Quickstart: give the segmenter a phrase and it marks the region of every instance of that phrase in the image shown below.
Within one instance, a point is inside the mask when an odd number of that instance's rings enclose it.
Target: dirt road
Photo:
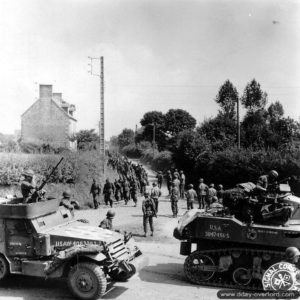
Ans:
[[[178,220],[171,217],[171,211],[170,202],[167,196],[167,190],[164,186],[162,190],[163,194],[159,204],[158,217],[155,221],[155,232],[154,237],[143,238],[141,200],[139,197],[138,207],[134,207],[132,201],[126,206],[122,203],[115,206],[116,216],[114,221],[114,225],[116,229],[131,231],[143,253],[147,264],[127,282],[123,283],[109,283],[109,289],[103,299],[125,299],[138,300],[142,299],[149,300],[155,299],[160,300],[170,299],[174,300],[193,299],[204,300],[217,299],[217,293],[218,289],[214,288],[201,287],[193,285],[186,281],[183,271],[183,265],[185,257],[179,255],[179,250],[180,242],[171,236]],[[44,280],[16,276],[11,280],[0,287],[0,300],[9,299],[35,300],[42,299],[54,300],[55,299],[73,299],[69,292],[65,282],[54,280]],[[104,217],[109,207],[102,207],[97,210],[82,210],[76,212],[76,217],[88,219],[90,223],[97,226]],[[182,215],[186,209],[186,205],[185,201],[179,201],[179,215]],[[150,183],[155,175],[149,170]]]

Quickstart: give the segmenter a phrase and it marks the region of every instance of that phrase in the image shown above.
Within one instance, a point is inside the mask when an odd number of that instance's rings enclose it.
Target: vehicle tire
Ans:
[[[69,272],[68,277],[68,285],[70,290],[74,296],[80,299],[86,300],[97,299],[101,297],[105,293],[107,286],[107,282],[105,274],[102,270],[100,266],[99,266],[94,263],[90,263],[86,262],[87,263],[79,263],[72,267]]]
[[[184,272],[189,281],[196,284],[202,284],[210,279],[214,276],[215,272],[214,270],[215,264],[213,260],[210,256],[202,254],[200,251],[193,251],[186,259],[184,265]],[[206,271],[200,269],[204,266],[211,267],[212,270],[208,270]]]
[[[131,271],[129,272],[122,271],[118,273],[113,273],[115,272],[109,273],[109,275],[114,281],[118,281],[122,282],[126,281],[130,278],[136,273],[136,269],[134,265],[133,264],[129,264]]]
[[[9,274],[10,273],[9,271],[9,267],[8,263],[6,259],[3,255],[0,254],[0,281],[4,280]]]

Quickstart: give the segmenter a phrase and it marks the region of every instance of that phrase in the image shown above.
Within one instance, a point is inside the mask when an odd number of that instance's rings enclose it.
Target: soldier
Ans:
[[[180,181],[177,175],[175,175],[175,177],[173,181],[173,182],[180,192]]]
[[[180,195],[179,189],[178,188],[174,182],[173,181],[170,195],[171,207],[173,215],[173,218],[176,218],[178,213],[178,202]]]
[[[180,184],[180,196],[183,200],[184,196],[185,186],[185,175],[181,169],[180,174],[180,178],[179,176]]]
[[[120,180],[115,179],[114,185],[115,195],[114,195],[117,202],[119,202],[119,201],[121,197],[121,191],[122,187],[120,181]]]
[[[219,202],[217,196],[213,196],[212,198],[212,202],[211,202],[209,207],[209,211],[215,213],[213,212],[217,212],[223,209],[223,205]]]
[[[106,218],[102,221],[101,222],[99,226],[99,227],[104,229],[113,230],[113,225],[112,221],[115,216],[115,212],[112,210],[108,210],[107,215],[106,213]]]
[[[23,203],[27,203],[30,201],[32,194],[36,191],[36,187],[33,181],[34,172],[31,170],[26,170],[28,171],[24,171],[22,174],[24,177],[24,179],[21,184],[21,191],[23,198]]]
[[[151,194],[150,195],[153,200],[155,204],[156,213],[158,213],[158,208],[159,198],[161,195],[161,191],[157,185],[156,182],[154,182],[152,183],[153,187],[151,190]]]
[[[217,197],[217,192],[215,188],[214,189],[214,185],[215,184],[211,183],[208,190],[208,206],[210,206],[213,201],[213,197]]]
[[[159,171],[156,177],[157,177],[158,188],[161,189],[162,184],[163,180],[163,175],[161,171]]]
[[[149,193],[147,192],[144,193],[145,200],[143,200],[142,206],[143,216],[143,220],[144,234],[145,238],[147,236],[148,228],[148,224],[149,222],[151,232],[151,236],[153,236],[154,231],[153,220],[153,216],[157,217],[156,215],[155,204],[151,198],[149,197]]]
[[[298,248],[294,247],[288,247],[285,252],[285,255],[286,261],[292,264],[295,264],[295,266],[298,262],[300,254],[300,250],[299,252]]]
[[[132,177],[132,178],[130,185],[130,189],[131,197],[133,200],[135,208],[137,206],[137,202],[138,198],[137,197],[138,185],[136,180]]]
[[[63,206],[73,212],[74,208],[76,209],[80,209],[79,203],[77,201],[73,200],[71,200],[71,194],[70,190],[67,190],[62,193],[63,198],[61,200],[59,205],[62,206]]]
[[[112,196],[114,191],[114,187],[112,183],[110,182],[108,178],[107,177],[106,182],[104,186],[103,191],[105,203],[107,205],[109,204],[112,208],[113,206],[113,201]]]
[[[126,206],[128,202],[130,197],[130,186],[128,181],[125,177],[123,183],[123,193],[125,204]]]
[[[223,202],[224,192],[223,186],[224,185],[220,184],[218,186],[217,196],[220,203],[221,203]]]
[[[180,175],[177,169],[175,169],[173,175],[173,181],[176,177],[178,179]]]
[[[94,179],[93,178],[93,182],[91,186],[90,193],[91,195],[92,193],[93,198],[94,208],[97,209],[99,204],[97,199],[100,194],[101,190],[98,184],[96,184],[96,180]]]
[[[206,201],[208,190],[208,186],[204,183],[204,179],[202,178],[200,178],[199,183],[200,181],[198,188],[198,193],[199,209],[205,208],[206,206]]]
[[[188,191],[186,192],[187,206],[187,210],[192,209],[193,209],[193,205],[194,201],[197,197],[197,193],[196,192],[193,188],[193,184],[189,184],[188,187]]]
[[[271,170],[268,175],[264,175],[260,176],[257,182],[256,187],[256,191],[261,194],[261,193],[266,192],[267,192],[269,185],[270,181],[271,183],[275,183],[275,181],[278,177],[278,172],[274,170]]]
[[[171,191],[173,179],[172,176],[170,169],[169,171],[168,169],[167,174],[167,187],[169,192],[169,196]]]

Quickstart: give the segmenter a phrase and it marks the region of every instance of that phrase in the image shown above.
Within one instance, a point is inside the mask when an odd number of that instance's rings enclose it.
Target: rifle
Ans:
[[[38,192],[43,189],[43,188],[49,180],[64,158],[62,157],[60,160],[52,170],[48,176],[44,179],[39,187],[37,187],[31,197],[31,199],[36,201],[36,199],[37,199],[39,195]]]

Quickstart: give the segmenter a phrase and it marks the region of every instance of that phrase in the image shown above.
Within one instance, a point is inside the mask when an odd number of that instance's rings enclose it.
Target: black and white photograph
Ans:
[[[0,0],[0,113],[0,300],[97,300],[138,300],[297,299],[300,295],[300,3],[295,0]]]

